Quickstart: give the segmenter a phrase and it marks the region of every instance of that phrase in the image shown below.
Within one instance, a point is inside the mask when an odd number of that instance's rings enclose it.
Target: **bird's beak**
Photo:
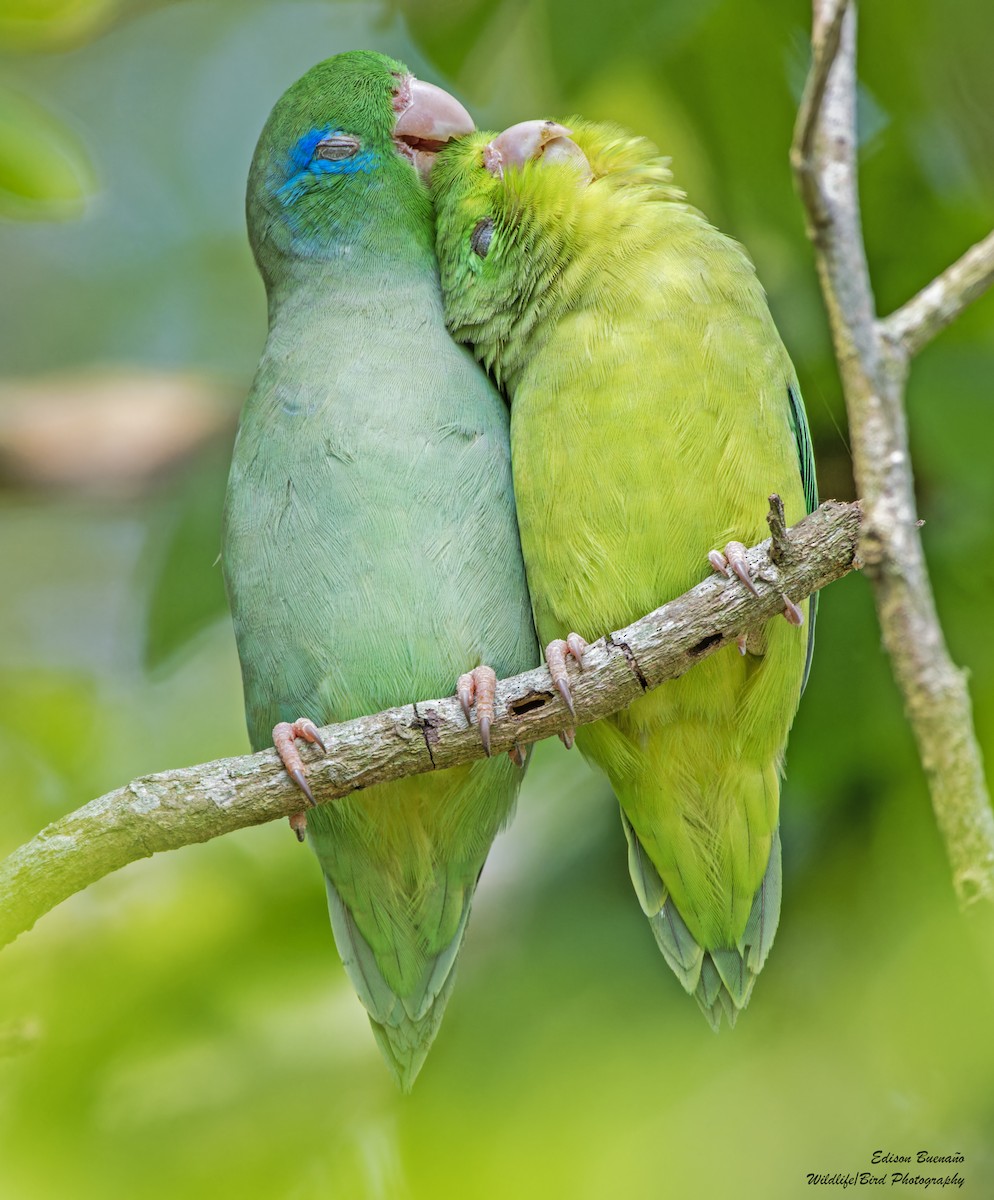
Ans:
[[[463,105],[441,88],[408,75],[402,80],[394,98],[394,109],[398,113],[394,128],[394,138],[399,151],[411,161],[427,183],[436,153],[450,140],[472,133],[476,129],[473,120]]]
[[[557,162],[568,163],[577,171],[579,182],[586,184],[592,180],[593,175],[589,162],[581,149],[570,137],[571,130],[551,120],[531,120],[509,127],[492,140],[484,149],[484,165],[491,174],[501,179],[507,166],[520,168],[527,162],[536,160],[546,164]]]

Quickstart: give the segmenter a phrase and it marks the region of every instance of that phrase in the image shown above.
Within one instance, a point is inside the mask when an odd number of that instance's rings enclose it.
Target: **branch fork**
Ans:
[[[911,359],[994,281],[994,232],[982,240],[893,314],[880,320],[876,315],[860,220],[857,184],[856,94],[856,8],[849,0],[814,0],[813,61],[798,114],[791,157],[828,313],[848,411],[857,490],[866,508],[858,554],[872,583],[883,636],[928,779],[934,810],[952,867],[954,888],[964,907],[982,899],[994,904],[994,823],[964,675],[950,660],[937,616],[919,534],[903,397]]]

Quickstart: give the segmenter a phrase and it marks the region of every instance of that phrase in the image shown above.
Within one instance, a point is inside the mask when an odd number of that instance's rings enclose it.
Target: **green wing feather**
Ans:
[[[813,512],[818,506],[819,501],[812,442],[805,408],[799,386],[795,379],[787,386],[791,425],[796,442],[801,478],[807,513]],[[807,683],[814,651],[816,618],[818,605],[818,592],[809,601],[807,650],[802,681],[802,693]]]

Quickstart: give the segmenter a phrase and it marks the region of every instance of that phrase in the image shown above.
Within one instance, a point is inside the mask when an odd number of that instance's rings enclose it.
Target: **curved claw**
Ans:
[[[292,723],[286,722],[278,723],[273,729],[272,736],[274,746],[288,774],[304,794],[312,807],[316,804],[309,786],[304,765],[294,740],[300,738],[319,746],[322,751],[326,753],[326,748],[315,723],[307,717],[301,717]]]
[[[323,753],[327,753],[327,748],[321,736],[318,728],[314,722],[308,718],[300,717],[294,724],[295,736],[302,737],[310,743],[318,745]]]
[[[582,668],[583,655],[589,644],[577,633],[571,632],[565,640],[556,639],[549,643],[545,651],[546,661],[552,681],[560,693],[571,715],[575,717],[576,713],[567,674],[566,661],[567,657],[572,656]]]
[[[753,595],[759,595],[750,571],[746,546],[742,543],[732,541],[725,546],[724,553],[715,549],[708,553],[708,560],[713,570],[729,579],[734,574]],[[792,625],[803,626],[804,618],[803,610],[787,596],[781,593],[781,599],[784,605],[783,615]],[[747,651],[745,634],[737,639],[740,653],[744,655]]]
[[[481,742],[488,757],[491,753],[491,744],[490,733],[495,710],[496,674],[490,666],[481,665],[458,677],[456,691],[468,724],[471,723],[472,706],[476,703],[477,721]]]
[[[803,612],[798,605],[785,595],[781,594],[781,598],[785,606],[783,616],[792,624],[799,627],[803,625],[804,620],[804,616]]]
[[[728,543],[725,548],[725,555],[731,569],[752,594],[758,596],[758,591],[752,578],[747,556],[747,549],[743,543],[733,541]]]
[[[729,579],[730,577],[728,562],[725,556],[719,550],[711,550],[708,554],[708,560],[713,570]]]
[[[288,773],[293,780],[304,794],[308,801],[310,807],[316,807],[316,803],[302,768],[287,768]]]
[[[460,676],[457,681],[457,695],[467,723],[471,723],[471,709],[474,691],[473,674],[467,673]]]
[[[730,571],[734,573],[753,595],[759,596],[758,591],[752,578],[747,555],[747,547],[741,542],[731,541],[724,547],[724,554],[716,550],[709,552],[708,559],[713,569],[730,579]]]
[[[315,723],[307,717],[301,717],[292,723],[282,722],[275,726],[272,733],[273,743],[288,775],[305,796],[309,805],[315,807],[316,803],[308,782],[304,765],[294,740],[299,737],[320,747],[321,751],[326,753],[326,747]],[[298,840],[303,843],[306,827],[306,813],[300,812],[289,817],[289,822]]]
[[[575,632],[572,632],[567,635],[566,642],[569,653],[576,659],[582,670],[583,664],[583,657],[589,646],[585,639]]]
[[[516,742],[507,752],[510,759],[519,769],[523,769],[526,765],[527,757],[526,749]]]

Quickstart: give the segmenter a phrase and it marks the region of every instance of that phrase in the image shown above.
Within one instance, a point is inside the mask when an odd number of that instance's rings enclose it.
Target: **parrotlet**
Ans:
[[[779,493],[792,522],[817,505],[811,442],[796,376],[747,253],[689,205],[653,145],[616,127],[579,120],[525,122],[499,134],[479,133],[454,141],[439,154],[432,175],[439,261],[449,327],[504,389],[511,405],[512,464],[522,543],[537,628],[554,679],[571,705],[567,660],[582,657],[586,642],[624,626],[693,586],[712,568],[753,589],[744,547],[763,539],[769,494]],[[576,730],[576,744],[608,776],[621,807],[632,881],[664,958],[715,1028],[744,1009],[774,939],[781,903],[780,786],[786,744],[810,661],[814,612],[784,596],[784,616],[743,634],[682,677],[651,691],[616,716]]]
[[[474,126],[461,104],[384,55],[362,51],[341,54],[313,67],[281,97],[265,125],[251,165],[246,203],[250,240],[268,295],[269,335],[240,421],[227,491],[222,558],[241,664],[250,740],[256,750],[275,743],[288,769],[311,801],[307,772],[295,739],[319,742],[317,726],[452,692],[457,677],[467,711],[475,698],[481,735],[486,739],[494,675],[514,675],[539,661],[515,517],[506,404],[471,355],[446,332],[434,245],[432,207],[425,178],[440,144]],[[523,771],[505,755],[374,787],[309,811],[295,823],[316,852],[324,876],[335,940],[386,1059],[404,1090],[411,1088],[436,1033],[450,991],[478,877],[495,836],[510,818]]]

